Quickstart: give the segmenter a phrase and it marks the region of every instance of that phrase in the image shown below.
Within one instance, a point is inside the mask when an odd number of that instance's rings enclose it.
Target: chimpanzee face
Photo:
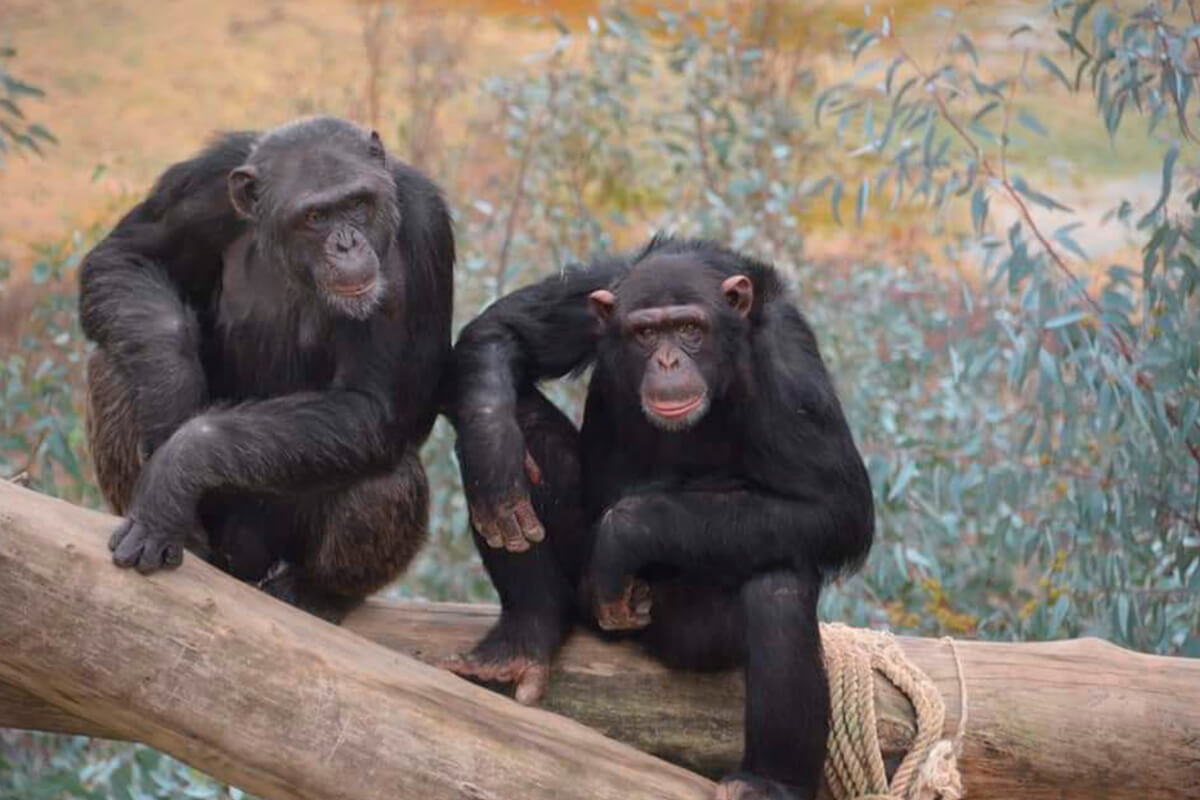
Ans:
[[[753,306],[753,285],[747,276],[736,275],[723,279],[702,265],[685,263],[677,256],[667,256],[637,267],[614,291],[598,290],[590,295],[591,309],[604,325],[612,326],[621,344],[626,380],[637,381],[642,412],[653,425],[665,431],[682,431],[695,425],[704,417],[728,379],[726,338],[744,335],[741,322]]]
[[[229,174],[230,195],[238,212],[254,222],[260,246],[269,260],[282,265],[296,282],[315,291],[333,312],[356,319],[367,319],[380,304],[387,287],[379,258],[391,248],[400,223],[394,184],[378,134],[338,120],[329,120],[330,129],[319,136],[288,136],[288,129],[259,144],[248,163]]]

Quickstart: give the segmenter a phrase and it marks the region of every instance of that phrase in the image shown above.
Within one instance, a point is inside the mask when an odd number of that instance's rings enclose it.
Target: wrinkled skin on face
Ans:
[[[724,279],[712,293],[719,296],[719,300],[679,302],[679,298],[655,298],[650,286],[632,282],[617,288],[623,298],[606,289],[594,291],[589,297],[591,308],[597,319],[620,337],[625,355],[625,367],[631,373],[640,372],[639,393],[641,408],[647,420],[657,428],[670,432],[687,430],[703,419],[721,388],[722,380],[716,369],[723,359],[716,330],[719,325],[728,323],[719,318],[731,314],[744,320],[753,308],[753,284],[747,276],[735,275]],[[686,267],[675,259],[662,259],[665,263],[657,268],[663,273]]]
[[[261,143],[246,164],[229,173],[229,193],[238,214],[254,222],[258,247],[271,262],[287,265],[290,280],[316,292],[333,312],[356,319],[367,319],[379,305],[387,288],[380,261],[393,245],[401,218],[385,153],[377,133],[343,126],[317,137],[288,136],[287,128]]]

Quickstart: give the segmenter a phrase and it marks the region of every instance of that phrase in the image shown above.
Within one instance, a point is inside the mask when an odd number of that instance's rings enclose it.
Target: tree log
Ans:
[[[432,797],[705,797],[712,784],[550,714],[525,708],[365,641],[432,661],[469,647],[496,620],[494,607],[377,601],[354,613],[342,631],[299,613],[189,558],[181,570],[147,578],[112,568],[102,542],[114,519],[0,484],[0,725],[133,739],[164,749],[205,771],[267,797],[405,797],[422,790]],[[1095,639],[1033,644],[956,642],[965,677],[970,714],[961,769],[971,798],[1200,798],[1200,661],[1134,654]],[[619,740],[712,776],[736,766],[741,750],[742,682],[737,674],[691,674],[666,670],[630,646],[580,631],[563,649],[544,705]],[[960,720],[958,673],[946,642],[901,637],[905,653],[932,678],[946,699],[948,736]],[[914,728],[912,708],[882,677],[875,682],[880,737],[886,755],[897,756],[909,745]]]
[[[473,798],[704,798],[712,795],[712,782],[547,711],[526,707],[284,605],[190,557],[179,570],[147,577],[113,567],[104,541],[115,520],[8,484],[0,484],[0,680],[121,738],[145,742],[226,781],[267,798]]]

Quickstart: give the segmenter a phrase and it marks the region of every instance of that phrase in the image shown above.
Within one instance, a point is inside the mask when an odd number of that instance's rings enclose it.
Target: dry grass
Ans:
[[[235,0],[173,0],[168,4],[121,0],[6,0],[2,32],[20,52],[13,65],[25,80],[46,89],[46,100],[27,104],[28,114],[46,122],[61,142],[45,159],[17,157],[0,172],[0,256],[27,262],[30,244],[60,237],[65,230],[112,218],[118,209],[144,190],[164,166],[198,149],[213,131],[271,126],[296,116],[323,112],[365,121],[367,112],[363,88],[368,75],[357,4],[316,0],[258,3]],[[503,69],[552,40],[552,33],[496,16],[475,27],[463,72],[476,76]],[[390,141],[406,111],[399,103],[402,53],[388,48],[380,127]],[[401,38],[406,20],[396,18],[394,36]],[[452,127],[456,109],[448,108],[441,116]]]

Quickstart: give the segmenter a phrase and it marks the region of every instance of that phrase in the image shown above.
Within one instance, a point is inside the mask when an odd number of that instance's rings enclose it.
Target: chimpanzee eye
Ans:
[[[317,226],[323,223],[327,216],[325,211],[321,209],[311,209],[305,215],[305,223],[311,226]]]
[[[657,338],[657,332],[655,328],[651,326],[638,326],[634,332],[638,342],[644,346],[648,346],[653,345]]]
[[[688,322],[680,325],[677,330],[682,341],[686,344],[695,346],[699,344],[702,338],[703,332],[699,324]]]

